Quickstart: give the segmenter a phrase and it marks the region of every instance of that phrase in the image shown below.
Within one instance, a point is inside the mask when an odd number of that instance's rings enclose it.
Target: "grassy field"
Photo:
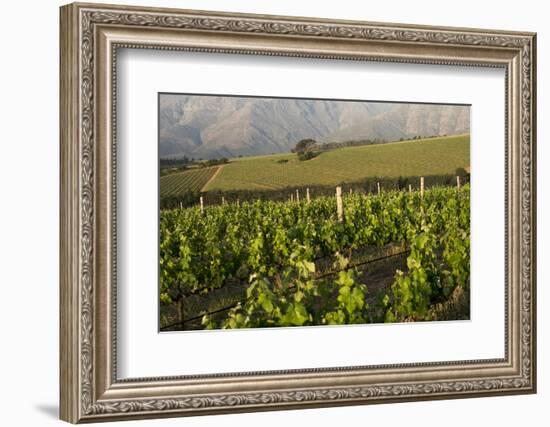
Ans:
[[[160,197],[178,196],[188,191],[276,190],[288,187],[297,187],[311,185],[335,185],[345,182],[349,183],[370,177],[391,178],[425,175],[453,174],[457,168],[470,166],[470,135],[462,135],[391,143],[376,145],[342,148],[324,152],[311,160],[299,161],[296,155],[292,153],[231,159],[230,163],[220,166],[193,169],[160,177]]]
[[[470,166],[470,135],[461,135],[356,147],[343,148],[321,153],[318,157],[307,161],[298,161],[296,154],[284,154],[233,159],[205,186],[204,191],[219,190],[225,191],[253,189],[268,190],[293,186],[316,185],[334,185],[344,182],[351,182],[370,177],[388,177],[451,174],[458,168]],[[280,160],[287,160],[286,164]]]
[[[160,193],[161,197],[177,195],[189,190],[194,191],[200,191],[206,183],[212,178],[220,166],[213,167],[192,169],[182,172],[168,175],[160,177]]]

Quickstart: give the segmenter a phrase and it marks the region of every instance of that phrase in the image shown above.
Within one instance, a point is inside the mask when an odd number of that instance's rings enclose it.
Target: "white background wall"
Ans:
[[[62,424],[57,419],[58,385],[58,208],[58,8],[62,3],[56,0],[6,2],[2,5],[0,85],[0,189],[2,203],[0,210],[0,399],[0,421],[3,426],[42,426]],[[550,345],[546,327],[549,321],[550,292],[546,288],[550,269],[545,261],[550,255],[549,231],[550,197],[548,190],[550,153],[545,143],[549,135],[549,127],[543,118],[550,116],[550,104],[547,77],[550,73],[550,34],[544,2],[532,0],[516,1],[397,1],[361,2],[356,0],[320,1],[274,0],[261,2],[250,0],[219,0],[145,1],[133,0],[133,4],[214,10],[455,26],[538,31],[538,141],[538,219],[538,248],[539,254],[538,287],[539,315],[538,324],[539,390],[538,395],[483,398],[459,400],[259,413],[150,421],[127,422],[124,426],[171,425],[204,426],[224,425],[255,426],[303,425],[328,426],[347,423],[393,426],[402,423],[408,426],[469,426],[489,424],[499,426],[527,425],[532,426],[548,425],[550,399],[548,370]]]

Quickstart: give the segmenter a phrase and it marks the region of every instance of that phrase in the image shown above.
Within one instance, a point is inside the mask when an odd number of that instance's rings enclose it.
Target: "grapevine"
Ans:
[[[470,204],[468,184],[460,188],[438,187],[426,190],[422,196],[419,192],[391,191],[379,195],[349,194],[344,197],[344,219],[338,221],[335,197],[323,196],[305,202],[258,201],[186,208],[160,211],[160,299],[163,306],[177,307],[178,320],[183,321],[192,301],[222,292],[230,285],[242,290],[237,303],[222,316],[203,316],[203,328],[228,328],[341,324],[427,320],[437,320],[433,307],[448,300],[457,288],[469,291]],[[409,249],[405,265],[396,271],[393,282],[377,301],[369,291],[373,284],[364,282],[363,272],[353,261],[366,252],[380,251],[389,245],[398,245]]]

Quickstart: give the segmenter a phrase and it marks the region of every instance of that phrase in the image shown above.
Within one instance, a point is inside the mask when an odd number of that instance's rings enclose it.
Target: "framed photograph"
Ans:
[[[536,392],[536,211],[535,154],[536,35],[529,33],[87,4],[72,4],[61,7],[61,215],[60,352],[61,418],[71,423],[528,393]]]
[[[470,145],[470,106],[349,100],[159,93],[159,135],[160,331],[366,324],[470,319],[470,199],[469,195]]]

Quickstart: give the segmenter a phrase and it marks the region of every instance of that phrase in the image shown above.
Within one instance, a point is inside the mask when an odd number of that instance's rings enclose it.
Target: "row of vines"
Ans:
[[[167,175],[160,177],[160,197],[166,197],[181,194],[190,191],[200,191],[202,188],[214,174],[218,168],[214,167],[211,167],[209,168],[200,168],[192,169],[177,173]]]
[[[376,195],[351,194],[345,196],[343,221],[337,218],[336,198],[327,196],[300,203],[260,201],[206,207],[202,213],[199,207],[160,211],[160,297],[162,305],[178,307],[179,320],[183,322],[186,302],[193,298],[214,294],[232,283],[242,283],[244,297],[221,316],[202,313],[203,328],[230,328],[343,324],[428,320],[437,319],[436,305],[448,300],[458,290],[469,293],[470,213],[469,184],[460,189],[440,187],[425,191],[422,197],[419,192],[393,191]],[[407,248],[405,268],[395,270],[391,286],[375,299],[369,293],[369,284],[362,279],[361,268],[353,260],[367,248],[383,248],[391,244]]]

